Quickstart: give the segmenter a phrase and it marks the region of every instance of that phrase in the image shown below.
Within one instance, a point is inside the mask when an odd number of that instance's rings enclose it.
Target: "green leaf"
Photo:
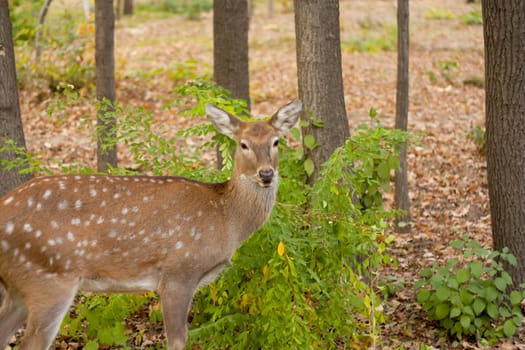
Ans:
[[[313,135],[309,134],[304,136],[303,143],[306,148],[310,150],[312,150],[316,147],[318,146],[318,145]]]
[[[494,287],[490,286],[485,289],[485,297],[488,302],[490,302],[496,299],[499,293],[498,292]]]
[[[455,249],[461,249],[463,247],[464,243],[464,241],[460,240],[455,240],[450,243],[450,246]]]
[[[487,306],[487,313],[492,319],[496,319],[499,317],[499,313],[497,305],[493,304],[494,303],[489,303]]]
[[[312,125],[319,128],[324,127],[325,122],[323,120],[317,119],[312,119]]]
[[[507,258],[507,262],[512,266],[517,266],[517,261],[516,257],[512,254],[508,254]]]
[[[513,336],[516,330],[516,326],[512,320],[510,319],[506,321],[505,322],[503,326],[503,331],[506,337],[511,338],[509,337]]]
[[[447,300],[450,296],[451,291],[450,290],[447,286],[440,286],[436,291],[436,296],[439,301],[443,301]]]
[[[470,326],[472,319],[467,315],[462,315],[460,318],[460,322],[463,329],[468,329],[469,325]]]
[[[84,347],[85,350],[98,350],[99,348],[98,343],[95,342],[91,340],[87,342]]]
[[[472,293],[470,293],[466,288],[462,288],[460,292],[460,298],[461,302],[465,305],[470,305],[473,301],[474,297]]]
[[[437,320],[440,320],[445,318],[449,315],[450,309],[449,305],[446,303],[441,303],[436,306],[435,315]]]
[[[458,283],[461,284],[467,281],[470,277],[470,273],[468,269],[462,268],[460,269],[458,269],[456,273],[456,278]]]
[[[417,301],[422,304],[423,303],[424,303],[428,300],[429,300],[431,294],[430,291],[426,290],[422,290],[418,293],[417,297]]]
[[[494,281],[494,286],[495,284],[496,288],[502,292],[504,292],[505,291],[507,287],[507,283],[503,277],[497,277]]]
[[[450,313],[449,317],[452,318],[458,317],[461,313],[461,312],[460,308],[456,307],[452,307],[450,311]]]
[[[478,278],[482,275],[483,271],[483,266],[481,262],[477,261],[474,261],[469,264],[471,274],[474,278]]]
[[[472,305],[472,307],[474,311],[476,316],[480,315],[485,309],[486,305],[485,301],[479,298],[478,298],[476,299],[475,299]]]
[[[512,291],[510,294],[510,299],[511,305],[518,305],[521,303],[522,299],[522,295],[520,292],[516,291]]]
[[[384,181],[388,181],[390,178],[390,168],[387,161],[382,161],[378,164],[377,168],[377,172],[380,179]]]
[[[314,163],[312,159],[309,158],[305,160],[303,165],[304,169],[308,176],[310,176],[313,174],[315,167]]]
[[[432,276],[433,272],[434,271],[430,268],[425,268],[420,271],[420,276],[424,277],[428,277]]]
[[[369,111],[369,116],[373,118],[377,116],[377,110],[373,107],[371,107]]]

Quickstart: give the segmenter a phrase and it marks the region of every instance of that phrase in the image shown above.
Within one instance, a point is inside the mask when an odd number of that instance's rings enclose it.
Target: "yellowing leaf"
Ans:
[[[262,270],[263,275],[265,279],[267,279],[269,275],[269,266],[267,265],[265,265]]]
[[[280,241],[277,248],[277,253],[278,251],[279,256],[283,256],[285,252],[285,246],[283,242],[281,241]]]

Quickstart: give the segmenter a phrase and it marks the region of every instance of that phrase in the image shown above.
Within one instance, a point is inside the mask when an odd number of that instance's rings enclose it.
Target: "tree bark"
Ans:
[[[398,32],[398,42],[397,46],[398,54],[397,77],[396,100],[396,110],[395,127],[400,130],[407,131],[408,117],[409,91],[409,0],[398,0],[397,18]],[[410,205],[408,181],[407,166],[407,147],[406,143],[399,148],[399,168],[395,172],[395,204],[397,209],[403,210],[405,214],[399,218],[396,227],[396,231],[402,233],[410,232],[411,228],[410,223]],[[406,224],[403,226],[399,225],[400,221]]]
[[[18,89],[16,75],[16,69],[12,36],[12,31],[7,0],[0,0],[0,78],[0,118],[0,148],[8,138],[16,142],[19,147],[26,147],[19,103]],[[31,175],[20,175],[16,169],[7,171],[0,169],[0,197],[19,185],[31,178]],[[15,155],[3,151],[0,155],[2,159],[10,160],[14,159]]]
[[[40,60],[41,54],[41,49],[42,51],[40,40],[42,34],[43,28],[48,11],[49,8],[51,4],[52,0],[45,0],[44,4],[43,4],[38,17],[39,26],[35,34],[36,59],[36,63],[38,64]]]
[[[303,103],[302,120],[308,120],[311,113],[317,119],[324,122],[324,127],[316,127],[311,124],[303,129],[303,135],[312,135],[319,146],[312,150],[305,148],[306,156],[314,162],[314,170],[308,180],[312,184],[316,182],[320,167],[330,156],[336,148],[342,145],[349,136],[349,129],[347,116],[345,108],[342,76],[339,13],[339,0],[294,0],[297,61],[299,97]]]
[[[110,166],[117,167],[117,148],[115,142],[107,142],[111,139],[115,137],[116,119],[113,113],[116,96],[115,89],[114,60],[114,32],[115,20],[113,6],[113,1],[103,0],[95,0],[95,25],[96,31],[95,38],[96,82],[96,94],[98,102],[97,121],[97,170],[100,172],[106,172]]]
[[[133,15],[133,0],[124,0],[123,9],[123,15],[125,15],[129,16]]]
[[[486,126],[487,170],[494,248],[500,250],[507,246],[518,261],[518,266],[506,266],[516,287],[525,281],[525,87],[525,2],[521,0],[482,0],[482,6],[485,52]]]
[[[231,91],[233,98],[246,100],[249,110],[250,106],[249,83],[248,48],[248,38],[249,18],[247,0],[213,0],[213,9],[214,73],[214,79],[217,84]],[[222,161],[219,150],[217,151],[218,167],[222,167]]]

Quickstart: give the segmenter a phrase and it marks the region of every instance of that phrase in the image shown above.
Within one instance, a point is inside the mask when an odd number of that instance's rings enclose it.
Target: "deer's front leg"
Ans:
[[[166,330],[168,350],[184,350],[186,346],[187,334],[187,318],[195,288],[192,283],[189,284],[174,280],[163,280],[158,291],[160,297],[165,330]]]

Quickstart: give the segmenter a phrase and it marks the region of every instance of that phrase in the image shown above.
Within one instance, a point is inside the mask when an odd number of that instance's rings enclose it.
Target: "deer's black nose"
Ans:
[[[259,171],[259,175],[263,183],[267,184],[271,183],[274,175],[274,171],[271,169],[264,169]]]

